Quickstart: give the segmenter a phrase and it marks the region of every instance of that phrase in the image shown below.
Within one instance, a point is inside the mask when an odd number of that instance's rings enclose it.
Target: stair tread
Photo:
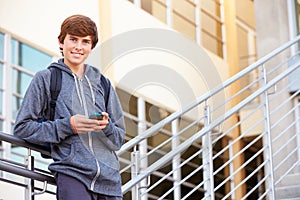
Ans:
[[[297,200],[299,199],[300,200],[300,185],[290,185],[292,186],[288,186],[276,187],[276,195],[278,199],[282,200],[286,199]]]
[[[279,185],[281,186],[279,187],[289,186],[300,185],[300,173],[295,173],[297,174],[292,174],[288,175],[281,181]]]

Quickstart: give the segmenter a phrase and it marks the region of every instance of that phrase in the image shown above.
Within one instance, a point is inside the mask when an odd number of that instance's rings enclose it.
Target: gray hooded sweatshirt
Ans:
[[[113,87],[109,83],[110,89],[107,106],[105,106],[104,91],[100,83],[100,78],[102,75],[99,70],[86,64],[85,73],[80,80],[63,62],[63,58],[58,61],[50,65],[62,70],[62,86],[57,100],[54,121],[46,121],[40,122],[41,118],[45,117],[49,120],[50,100],[50,80],[51,72],[47,69],[37,72],[28,88],[17,116],[14,128],[14,134],[19,137],[31,143],[43,145],[50,145],[51,149],[51,155],[54,161],[49,166],[49,170],[55,174],[59,172],[76,178],[84,183],[88,189],[97,193],[115,196],[122,196],[121,187],[121,179],[119,171],[119,162],[115,152],[120,149],[124,141],[125,133],[125,128],[123,112],[117,95]],[[110,117],[108,126],[100,132],[90,132],[86,134],[77,134],[73,132],[70,122],[70,116],[77,114],[81,114],[87,116],[95,112],[101,112],[106,111]]]

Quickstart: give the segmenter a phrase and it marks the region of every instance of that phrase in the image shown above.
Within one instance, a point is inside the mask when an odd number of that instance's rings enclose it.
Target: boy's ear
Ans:
[[[60,48],[62,48],[63,44],[61,43],[60,42],[58,38],[58,43]]]
[[[63,43],[60,43],[59,39],[58,38],[59,49],[62,56],[64,56],[63,51]]]

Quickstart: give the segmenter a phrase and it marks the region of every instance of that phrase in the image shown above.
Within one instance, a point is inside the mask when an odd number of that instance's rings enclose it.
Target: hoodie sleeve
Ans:
[[[103,130],[103,131],[107,138],[106,143],[108,147],[112,150],[116,151],[119,150],[124,143],[125,133],[125,127],[124,116],[122,108],[118,97],[115,90],[114,89],[110,83],[110,93],[109,95],[107,108],[106,108],[110,118],[108,126],[104,129]]]
[[[44,70],[37,73],[33,78],[27,90],[18,113],[14,127],[14,135],[29,142],[42,145],[50,143],[59,143],[63,139],[69,135],[73,134],[69,120],[69,118],[66,118],[53,121],[38,122],[44,116],[48,117],[48,112],[50,97],[50,70]]]

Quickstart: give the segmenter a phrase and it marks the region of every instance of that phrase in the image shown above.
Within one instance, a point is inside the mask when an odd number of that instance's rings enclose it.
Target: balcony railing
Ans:
[[[187,107],[172,114],[145,131],[140,135],[126,142],[117,154],[120,158],[123,183],[122,189],[125,199],[190,199],[194,198],[211,199],[274,199],[278,196],[276,188],[282,186],[282,181],[299,166],[299,101],[298,97],[299,91],[290,77],[299,71],[300,65],[299,54],[291,55],[291,48],[299,43],[300,35],[298,37],[280,47],[199,98]],[[0,170],[26,177],[28,181],[24,184],[3,178],[3,181],[26,187],[30,198],[41,191],[51,192],[46,187],[36,188],[34,184],[34,179],[46,184],[56,185],[52,175],[39,171],[35,166],[32,151],[47,153],[44,149],[20,140],[9,134],[1,133],[0,137],[1,141],[28,148],[28,153],[25,157],[25,163],[18,163],[14,160],[0,159]],[[259,72],[254,81],[244,87],[239,87],[241,79],[254,71]],[[255,83],[259,86],[251,93],[245,91]],[[235,93],[229,96],[227,92],[233,87],[238,89]],[[148,147],[145,152],[144,145]],[[282,61],[282,57],[288,58]]]

